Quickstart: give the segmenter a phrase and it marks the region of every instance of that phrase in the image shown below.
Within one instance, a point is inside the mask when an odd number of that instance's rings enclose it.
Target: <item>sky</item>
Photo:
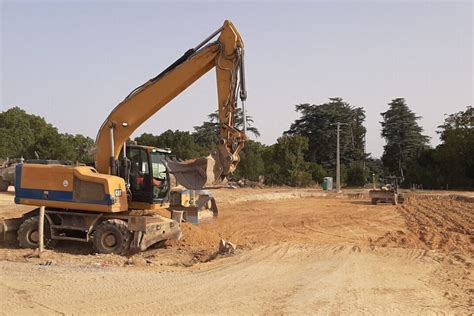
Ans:
[[[341,97],[353,106],[362,107],[366,110],[367,150],[375,157],[381,157],[384,141],[380,135],[380,113],[386,111],[391,99],[403,97],[414,112],[422,117],[419,122],[435,147],[440,142],[436,130],[448,114],[463,110],[473,103],[473,1],[331,1],[282,2],[270,1],[223,2],[107,1],[0,1],[1,36],[0,49],[0,111],[19,105],[29,113],[42,116],[62,132],[83,134],[95,138],[99,128],[112,109],[133,89],[162,71],[185,52],[220,27],[225,19],[230,19],[242,35],[245,45],[246,69],[248,97],[246,107],[261,135],[257,140],[266,144],[273,144],[299,115],[294,106],[301,103],[322,104],[332,97]],[[204,76],[141,126],[132,136],[137,136],[144,132],[158,134],[168,129],[191,130],[204,121],[207,115],[217,109],[215,75],[213,70]]]

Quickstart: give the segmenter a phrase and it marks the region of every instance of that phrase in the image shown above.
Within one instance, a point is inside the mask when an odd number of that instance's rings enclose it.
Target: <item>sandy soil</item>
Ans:
[[[54,251],[48,250],[39,258],[34,257],[31,250],[19,249],[13,244],[0,244],[0,314],[123,314],[138,313],[303,314],[468,314],[474,312],[473,258],[474,254],[474,204],[447,196],[439,197],[412,195],[403,206],[382,205],[372,206],[363,194],[342,195],[326,194],[318,190],[270,189],[213,190],[219,202],[220,214],[218,219],[198,226],[183,223],[184,238],[177,242],[168,242],[164,248],[157,248],[129,257],[94,254],[89,245],[63,243]],[[222,237],[238,245],[237,254],[230,256],[216,255],[218,242]],[[0,195],[1,212],[13,212],[7,207],[12,196]]]

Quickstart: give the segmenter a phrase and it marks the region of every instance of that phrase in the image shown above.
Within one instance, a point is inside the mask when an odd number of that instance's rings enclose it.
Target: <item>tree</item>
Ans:
[[[440,170],[441,166],[437,149],[426,148],[421,150],[419,156],[408,165],[406,172],[406,183],[410,185],[416,184],[417,185],[422,185],[423,188],[430,189],[441,189],[446,187],[446,172]]]
[[[212,121],[204,122],[199,126],[194,127],[195,131],[192,135],[196,143],[202,146],[209,148],[209,149],[213,147],[218,143],[219,139],[219,123]]]
[[[386,143],[382,157],[382,161],[386,169],[392,174],[403,176],[409,164],[420,155],[422,149],[426,148],[429,137],[422,134],[423,129],[419,126],[417,122],[421,117],[412,112],[406,104],[404,98],[395,98],[389,105],[389,109],[385,112],[381,113],[383,120],[381,123],[382,127],[382,131],[381,135],[385,138]]]
[[[363,167],[360,163],[353,163],[350,167],[347,172],[347,185],[352,186],[364,186],[366,181],[366,178]]]
[[[0,113],[0,155],[3,157],[14,157],[35,158],[34,152],[37,151],[44,155],[50,155],[44,151],[50,149],[45,147],[51,147],[47,144],[58,140],[59,134],[56,129],[42,118],[38,116],[28,114],[23,110],[18,107],[14,107]]]
[[[41,159],[54,159],[78,161],[88,163],[92,163],[92,150],[94,142],[88,137],[78,135],[62,134],[58,132],[57,128],[46,122],[44,118],[34,115],[28,114],[23,110],[18,107],[14,107],[0,113],[0,157],[23,157],[26,159],[35,159],[37,154]]]
[[[90,165],[92,165],[94,161],[94,154],[95,144],[94,140],[89,137],[78,134],[74,135],[68,134],[61,134],[61,142],[68,145],[61,146],[61,147],[70,149],[65,154],[63,159],[81,162]]]
[[[240,161],[238,166],[235,172],[233,177],[237,179],[243,178],[255,181],[259,181],[259,176],[264,175],[265,170],[265,166],[262,155],[265,150],[266,146],[258,142],[248,140],[245,144],[244,149],[240,153]]]
[[[382,159],[369,157],[366,161],[365,163],[366,171],[366,178],[368,182],[372,183],[373,179],[372,180],[372,175],[374,175],[376,180],[377,179],[378,179],[385,174],[384,168],[381,160]]]
[[[306,186],[312,183],[311,175],[308,171],[307,163],[304,158],[306,152],[308,148],[308,139],[305,137],[297,135],[293,136],[284,135],[278,139],[276,144],[268,147],[263,154],[263,158],[265,163],[265,170],[267,183],[277,185]]]
[[[143,145],[151,146],[161,148],[170,148],[173,154],[182,159],[188,159],[202,156],[206,156],[210,153],[207,149],[201,146],[196,143],[193,136],[189,132],[176,130],[176,131],[168,130],[157,136],[152,134],[145,133],[140,136],[135,138],[135,140],[138,144]]]
[[[421,184],[424,188],[439,189],[453,188],[464,189],[470,189],[474,188],[474,109],[469,105],[465,111],[460,111],[450,115],[446,118],[443,124],[439,126],[438,134],[440,134],[441,144],[433,149],[423,149],[420,154],[407,170],[407,178],[410,183],[415,184]]]
[[[220,130],[219,117],[218,110],[208,115],[208,121],[203,122],[200,126],[194,126],[195,131],[193,135],[197,144],[211,148],[215,146],[220,138]],[[247,115],[247,131],[253,134],[254,136],[259,137],[260,133],[256,127],[252,126],[254,122],[252,116]],[[235,127],[243,131],[243,113],[241,108],[237,108],[236,113],[236,120]]]
[[[342,126],[340,133],[341,153],[341,160],[342,164],[349,164],[355,161],[361,161],[365,159],[365,136],[366,130],[363,124],[365,120],[365,111],[361,108],[356,108],[345,102],[340,98],[330,98],[329,102],[318,105],[308,103],[296,105],[296,111],[301,113],[301,117],[295,121],[285,133],[287,135],[299,135],[307,137],[309,141],[308,151],[306,158],[308,161],[317,163],[328,169],[335,169],[336,161],[336,133],[335,122],[347,124]]]
[[[465,111],[460,111],[448,116],[443,124],[439,126],[439,132],[442,143],[434,149],[424,150],[420,156],[408,171],[408,178],[411,183],[422,184],[426,188],[458,188],[465,189],[474,188],[474,109],[469,105]]]
[[[312,162],[308,162],[306,163],[307,167],[307,170],[311,175],[312,180],[317,183],[321,184],[328,173],[327,172],[322,166],[316,163]]]
[[[437,150],[439,154],[439,161],[441,162],[443,171],[446,175],[446,181],[460,187],[474,187],[474,107],[468,106],[466,110],[455,113],[448,116],[443,125],[439,126],[441,139],[443,143],[438,146]]]

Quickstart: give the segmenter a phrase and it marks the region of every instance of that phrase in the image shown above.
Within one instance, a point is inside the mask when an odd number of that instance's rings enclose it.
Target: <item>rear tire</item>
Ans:
[[[128,229],[128,225],[125,221],[117,219],[109,219],[100,223],[94,233],[93,238],[93,246],[95,251],[99,253],[108,254],[117,254],[124,255],[129,250],[131,239],[132,234]]]
[[[38,230],[39,216],[35,216],[27,219],[20,225],[17,235],[18,240],[21,248],[38,248]],[[50,248],[51,248],[55,245],[56,241],[51,238],[51,231],[49,223],[46,219],[45,221],[44,228],[44,246]]]
[[[378,201],[376,198],[372,198],[371,200],[371,204],[374,205],[376,205]]]
[[[0,192],[4,192],[8,191],[9,185],[10,185],[9,181],[6,181],[0,180]]]

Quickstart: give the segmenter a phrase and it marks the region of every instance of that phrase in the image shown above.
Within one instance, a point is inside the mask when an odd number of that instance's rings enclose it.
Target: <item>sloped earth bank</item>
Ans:
[[[56,252],[48,251],[39,259],[30,256],[31,250],[18,249],[13,245],[0,245],[0,314],[55,314],[108,314],[155,313],[284,314],[468,314],[474,312],[472,265],[474,250],[474,204],[448,197],[411,196],[403,206],[380,205],[372,206],[362,195],[355,198],[328,196],[317,190],[219,190],[214,192],[220,203],[219,219],[198,226],[183,224],[185,239],[127,258],[116,256],[94,255],[88,246],[80,244],[61,244]],[[240,250],[233,256],[216,256],[217,246],[220,237],[234,242]]]

